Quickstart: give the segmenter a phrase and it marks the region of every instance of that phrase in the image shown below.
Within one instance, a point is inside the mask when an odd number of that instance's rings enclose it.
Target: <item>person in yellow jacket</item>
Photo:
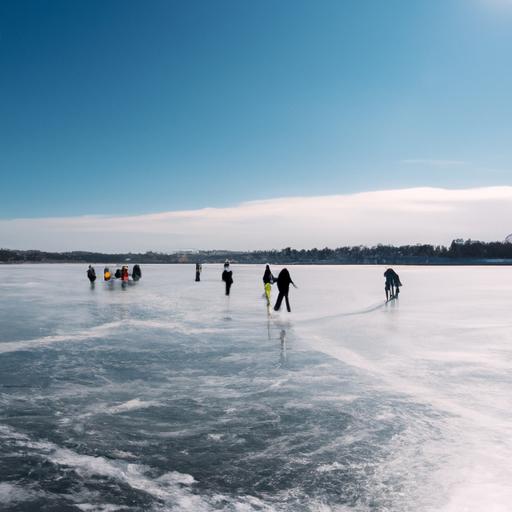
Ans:
[[[267,263],[266,268],[263,276],[264,290],[265,295],[267,302],[267,306],[270,306],[271,302],[271,288],[272,284],[276,281],[272,273],[268,264]]]
[[[110,272],[108,267],[105,267],[104,272],[104,281],[111,281],[109,280],[113,277],[112,276],[111,272]]]

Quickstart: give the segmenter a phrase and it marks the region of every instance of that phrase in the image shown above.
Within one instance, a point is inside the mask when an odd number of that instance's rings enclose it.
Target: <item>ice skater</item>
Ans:
[[[385,282],[385,287],[386,301],[396,298],[399,292],[396,292],[395,296],[395,289],[398,282],[400,287],[401,285],[400,280],[398,275],[393,269],[389,268],[384,272]]]
[[[195,281],[198,282],[200,281],[200,277],[202,270],[202,266],[200,263],[196,263],[195,268]]]
[[[271,288],[272,284],[276,281],[272,273],[268,264],[267,263],[263,277],[264,289],[264,296],[266,297],[267,303],[267,307],[270,307],[271,303]]]
[[[134,281],[138,281],[141,277],[142,275],[140,265],[136,264],[133,266],[132,273],[132,278]]]
[[[279,293],[277,300],[274,307],[274,311],[279,311],[283,299],[285,299],[287,310],[289,313],[291,310],[288,297],[290,284],[292,284],[296,289],[297,287],[292,280],[289,272],[285,267],[279,274],[277,280],[277,285]]]
[[[87,276],[92,285],[96,279],[96,275],[95,270],[90,264],[87,271]]]
[[[222,275],[222,279],[225,283],[225,292],[226,296],[230,296],[230,289],[233,283],[233,278],[232,274],[233,274],[230,268],[230,264],[228,260],[224,263],[224,269]]]

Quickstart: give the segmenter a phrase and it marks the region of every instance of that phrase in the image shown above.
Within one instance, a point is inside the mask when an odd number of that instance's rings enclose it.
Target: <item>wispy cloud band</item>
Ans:
[[[454,190],[435,188],[415,188],[399,190],[378,191],[344,195],[281,198],[247,202],[228,208],[209,208],[132,216],[87,216],[59,218],[18,219],[0,220],[0,246],[23,249],[32,248],[47,250],[144,251],[149,250],[169,251],[194,248],[207,249],[264,249],[291,246],[299,248],[384,243],[402,244],[411,243],[448,243],[454,238],[460,237],[487,240],[502,240],[512,229],[512,186]]]

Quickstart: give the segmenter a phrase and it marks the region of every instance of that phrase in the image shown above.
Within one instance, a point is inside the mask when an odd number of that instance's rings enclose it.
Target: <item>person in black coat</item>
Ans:
[[[229,263],[230,262],[226,261],[222,275],[222,279],[225,283],[225,292],[226,296],[230,296],[230,290],[231,286],[233,283],[232,271],[230,270]]]
[[[134,281],[138,281],[141,277],[141,269],[139,265],[137,264],[136,263],[133,267],[132,272],[132,278]]]
[[[87,276],[91,283],[95,283],[94,282],[96,279],[96,275],[95,270],[90,264],[87,271]]]
[[[389,268],[384,272],[385,282],[385,286],[386,300],[390,300],[397,297],[399,293],[399,287],[402,286],[398,275],[393,269]]]
[[[277,285],[279,293],[277,300],[274,307],[274,311],[279,311],[283,299],[285,299],[287,310],[289,313],[291,310],[288,297],[290,284],[296,287],[295,283],[292,280],[288,270],[285,267],[279,274],[277,280]]]

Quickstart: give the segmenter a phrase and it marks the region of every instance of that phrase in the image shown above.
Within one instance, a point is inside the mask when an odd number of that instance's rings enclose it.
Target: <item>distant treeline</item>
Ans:
[[[300,250],[289,248],[277,250],[242,252],[238,251],[208,251],[165,253],[152,252],[140,253],[118,253],[114,254],[78,251],[57,253],[34,250],[18,250],[0,249],[0,263],[102,263],[115,264],[128,262],[137,263],[220,263],[228,259],[235,263],[314,264],[512,264],[512,243],[500,242],[483,242],[468,240],[454,240],[449,247],[424,244],[399,246],[379,245],[371,247],[361,246]]]

